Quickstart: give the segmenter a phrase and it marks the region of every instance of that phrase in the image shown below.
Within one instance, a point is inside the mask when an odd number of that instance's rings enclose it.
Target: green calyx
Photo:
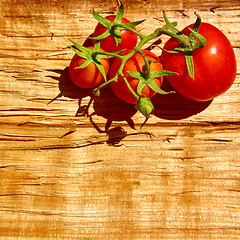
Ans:
[[[92,63],[94,63],[101,73],[106,81],[107,81],[106,75],[103,67],[101,63],[101,59],[105,58],[109,58],[112,57],[112,56],[101,54],[101,52],[99,52],[100,48],[100,42],[97,41],[92,50],[81,45],[69,39],[75,47],[71,46],[70,47],[76,54],[82,58],[86,59],[84,63],[76,68],[85,68],[91,64]]]
[[[149,65],[145,65],[143,70],[142,72],[128,71],[128,73],[130,76],[139,80],[137,88],[137,94],[141,97],[137,97],[138,101],[136,107],[136,109],[140,111],[146,118],[150,117],[150,113],[152,112],[154,108],[152,103],[150,99],[145,97],[142,95],[142,91],[145,86],[147,86],[151,89],[157,93],[162,94],[168,94],[173,92],[167,92],[161,89],[156,83],[154,79],[165,76],[170,75],[176,74],[176,73],[164,70],[155,71],[151,71],[146,68],[151,66],[150,65],[151,61],[150,60]]]
[[[140,72],[128,71],[128,74],[132,77],[138,79],[139,81],[137,88],[137,92],[139,96],[143,96],[142,93],[143,88],[147,85],[150,88],[154,91],[160,94],[168,94],[173,92],[166,92],[158,87],[158,86],[154,80],[155,78],[164,77],[162,76],[172,75],[176,74],[176,73],[164,70],[160,70],[162,71],[151,71],[148,73],[148,77],[146,77],[146,73],[143,71],[144,72]]]
[[[123,28],[124,29],[132,28],[140,24],[146,20],[143,20],[134,22],[130,22],[125,24],[121,24],[122,19],[124,14],[124,6],[122,2],[122,0],[120,0],[120,6],[115,18],[113,22],[110,21],[100,15],[93,10],[93,15],[97,21],[105,27],[108,29],[102,34],[96,37],[92,37],[92,39],[99,40],[106,38],[111,35],[113,36],[115,40],[117,45],[121,43],[121,39],[120,32]]]
[[[198,32],[199,29],[201,24],[201,20],[200,16],[196,13],[195,14],[197,17],[196,21],[192,29],[189,28],[190,32],[191,33],[187,36],[182,33],[171,23],[169,21],[166,16],[165,11],[164,14],[164,19],[167,27],[170,30],[164,31],[164,34],[168,35],[174,38],[179,41],[180,45],[180,46],[176,48],[171,51],[168,51],[164,49],[163,50],[170,53],[183,53],[185,56],[186,63],[189,75],[192,79],[194,76],[194,70],[193,57],[192,55],[193,51],[198,50],[196,49],[202,48],[207,44],[207,40],[201,35]]]

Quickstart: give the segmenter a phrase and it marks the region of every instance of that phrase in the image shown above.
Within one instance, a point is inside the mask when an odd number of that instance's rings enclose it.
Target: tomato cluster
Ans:
[[[208,101],[222,94],[228,90],[234,82],[236,75],[236,58],[232,47],[228,39],[219,29],[208,23],[201,23],[199,17],[195,23],[186,27],[180,32],[165,18],[166,26],[160,29],[154,31],[153,35],[145,36],[135,30],[135,26],[141,23],[141,21],[134,23],[123,17],[123,4],[117,15],[110,15],[104,18],[94,12],[95,18],[99,21],[92,35],[93,41],[93,46],[78,49],[78,44],[71,48],[76,52],[70,63],[69,72],[71,78],[74,83],[80,87],[85,88],[95,88],[98,90],[109,83],[115,95],[124,101],[131,104],[145,104],[142,99],[150,99],[157,93],[166,93],[160,90],[163,80],[164,75],[175,91],[187,98],[197,101]],[[152,52],[143,49],[143,45],[150,40],[162,34],[166,34],[171,37],[164,45],[162,53],[160,57]],[[141,111],[146,116],[148,116],[148,112]],[[150,106],[142,106],[146,108]]]

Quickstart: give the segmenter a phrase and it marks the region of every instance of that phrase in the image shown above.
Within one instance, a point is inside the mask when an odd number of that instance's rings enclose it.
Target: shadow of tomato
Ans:
[[[112,121],[126,121],[132,129],[134,127],[134,123],[132,119],[133,116],[137,111],[134,105],[123,102],[122,100],[115,96],[110,87],[106,87],[101,90],[101,96],[99,97],[94,96],[93,89],[87,89],[81,88],[76,85],[71,81],[67,67],[63,70],[50,70],[61,75],[58,77],[50,76],[56,80],[58,80],[60,93],[47,104],[49,104],[63,96],[68,98],[75,99],[79,100],[78,104],[79,106],[76,113],[76,117],[84,116],[89,117],[89,108],[92,103],[94,112],[91,115],[92,118],[94,115],[101,116],[107,120],[105,130],[110,128]],[[82,100],[87,97],[91,97],[89,101],[86,105],[82,104]]]
[[[83,105],[81,104],[82,100],[83,99],[90,96],[91,97],[93,97],[93,94],[92,89],[87,89],[81,88],[74,84],[70,78],[69,74],[68,67],[63,70],[50,70],[56,73],[58,73],[61,75],[58,77],[51,77],[58,81],[58,82],[60,93],[47,104],[49,104],[58,99],[62,97],[65,97],[73,99],[79,99],[79,107],[75,115],[76,116],[81,116],[79,115],[85,116],[87,115],[88,109],[89,108],[88,104]]]
[[[135,115],[137,111],[134,105],[130,104],[127,103],[118,98],[112,91],[110,87],[106,87],[102,89],[101,88],[101,93],[100,97],[94,97],[93,100],[93,105],[94,113],[91,115],[97,115],[107,119],[107,122],[106,129],[108,129],[112,122],[115,121],[126,121],[132,129],[133,127],[134,129],[134,123],[132,119],[131,118]]]
[[[94,96],[93,89],[86,89],[78,87],[71,81],[67,67],[63,70],[50,70],[61,75],[58,77],[49,76],[59,81],[59,87],[60,93],[53,99],[49,103],[49,104],[62,96],[73,99],[78,99],[78,108],[75,115],[77,117],[87,117],[92,126],[100,133],[104,133],[108,136],[108,140],[92,142],[89,145],[99,144],[103,144],[105,143],[112,146],[121,146],[121,141],[128,136],[138,134],[148,134],[151,138],[151,134],[147,132],[141,132],[132,134],[128,134],[121,126],[117,126],[113,127],[111,126],[114,121],[118,122],[125,121],[131,128],[135,129],[134,122],[132,118],[137,112],[135,106],[127,103],[118,98],[112,91],[110,85],[102,89],[101,88],[100,97]],[[205,102],[197,102],[189,100],[176,93],[173,93],[165,95],[156,94],[152,99],[154,107],[153,115],[159,118],[171,120],[178,120],[187,118],[200,112],[207,108],[211,103],[211,101]],[[101,124],[94,122],[94,116],[102,116],[106,120],[103,130]],[[162,88],[166,91],[170,91],[173,90],[168,82],[164,80]],[[88,103],[81,101],[88,96],[89,100]],[[90,115],[89,110],[90,106],[92,106],[93,111]]]
[[[108,138],[106,141],[100,141],[92,142],[90,145],[107,143],[108,145],[115,146],[121,146],[120,142],[126,137],[133,134],[128,134],[121,126],[111,127],[112,122],[117,121],[126,121],[131,128],[135,129],[134,124],[132,118],[137,111],[134,105],[130,104],[124,102],[114,95],[110,87],[106,87],[101,90],[101,96],[99,97],[94,96],[93,89],[87,89],[81,88],[75,85],[71,80],[69,75],[68,68],[63,69],[65,70],[50,70],[61,75],[57,77],[50,76],[59,82],[59,87],[60,93],[47,104],[49,104],[54,101],[64,96],[65,97],[73,99],[78,99],[78,108],[75,115],[77,117],[87,117],[92,125],[99,133],[103,133],[107,134]],[[104,129],[101,129],[100,124],[97,124],[94,120],[94,116],[100,116],[107,120],[106,121]],[[90,97],[89,102],[84,104],[82,100],[87,97]],[[93,112],[89,115],[89,109],[92,104]],[[141,134],[150,134],[148,133],[138,133]]]
[[[154,106],[154,108],[153,115],[154,115],[159,118],[170,120],[178,120],[187,118],[197,114],[203,111],[204,110],[211,104],[212,100],[204,102],[200,102],[191,100],[186,98],[179,94],[175,92],[174,93],[164,94],[157,94],[152,98],[152,102]],[[163,90],[169,92],[174,90],[166,79],[164,79],[162,87]]]

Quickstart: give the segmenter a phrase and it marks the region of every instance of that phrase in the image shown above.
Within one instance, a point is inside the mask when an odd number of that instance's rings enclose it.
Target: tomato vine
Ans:
[[[144,20],[133,22],[122,23],[124,12],[124,6],[121,0],[120,1],[120,7],[113,21],[111,21],[103,17],[93,10],[93,15],[98,22],[107,30],[100,35],[92,37],[95,43],[92,49],[86,48],[70,40],[74,46],[72,49],[78,56],[85,59],[85,62],[77,68],[86,68],[89,64],[94,63],[103,76],[105,81],[94,89],[93,91],[96,96],[100,96],[100,90],[107,85],[118,81],[119,77],[123,79],[128,89],[137,100],[136,107],[144,116],[149,117],[154,108],[150,98],[143,96],[142,91],[145,86],[147,86],[155,92],[161,94],[166,94],[170,93],[162,90],[156,83],[154,79],[172,75],[177,75],[178,72],[162,69],[164,70],[151,71],[151,64],[153,64],[153,60],[149,60],[142,49],[143,46],[150,41],[158,38],[162,35],[166,35],[178,41],[179,45],[173,49],[169,50],[160,47],[164,52],[175,54],[184,54],[186,64],[189,77],[193,79],[195,74],[193,59],[193,52],[206,46],[207,42],[206,38],[198,33],[201,23],[201,19],[199,15],[195,13],[197,18],[192,28],[189,28],[190,34],[188,35],[181,33],[176,27],[177,23],[175,22],[171,23],[166,16],[164,11],[163,15],[165,23],[163,27],[155,29],[153,33],[146,36],[135,29],[135,27],[144,22]],[[126,30],[136,35],[140,40],[137,45],[126,54],[122,54],[125,49],[114,52],[100,51],[101,44],[101,40],[111,37],[113,37],[117,46],[122,43],[121,30]],[[143,57],[145,65],[142,71],[127,71],[128,75],[133,78],[138,80],[137,91],[134,91],[123,71],[125,65],[137,52]],[[101,63],[101,59],[109,59],[107,58],[119,59],[121,63],[116,74],[112,78],[108,79],[105,71]]]

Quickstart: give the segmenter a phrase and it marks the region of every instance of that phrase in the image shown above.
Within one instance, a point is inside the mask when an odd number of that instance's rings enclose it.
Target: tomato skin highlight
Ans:
[[[69,69],[69,73],[70,77],[74,84],[82,88],[93,88],[99,85],[104,82],[104,77],[95,65],[94,63],[90,63],[87,67],[83,68],[76,69],[76,67],[78,67],[82,65],[82,64],[87,60],[83,58],[76,54],[75,54],[72,59],[70,63]],[[107,76],[109,69],[109,60],[107,59],[101,59],[102,66],[103,66],[106,74]],[[92,45],[91,47],[90,45],[89,49],[93,49]],[[104,51],[101,48],[100,51]]]
[[[130,50],[134,48],[136,46],[137,42],[137,38],[138,38],[136,34],[128,30],[124,29],[123,28],[120,32],[122,42],[120,44],[116,45],[116,42],[113,36],[111,35],[104,39],[101,39],[100,42],[100,46],[104,51],[112,53],[113,52],[119,51],[124,49],[126,50]],[[94,31],[93,36],[94,37],[100,36],[102,34],[107,30],[102,24],[98,23]],[[116,15],[110,15],[105,18],[110,21],[114,21]],[[128,19],[124,18],[123,17],[121,23],[125,24],[130,22]],[[96,41],[97,40],[93,40],[94,44]],[[134,30],[137,30],[135,29],[137,28],[133,27]]]
[[[136,79],[132,77],[128,74],[128,71],[135,71],[142,72],[145,65],[145,62],[141,54],[137,52],[130,58],[127,61],[123,68],[123,73],[133,90],[137,93],[137,87],[140,79]],[[124,80],[121,76],[119,76],[117,81],[113,82],[111,82],[111,87],[116,96],[117,96],[124,101],[131,104],[136,104],[137,100],[130,91],[127,86]],[[161,63],[159,58],[153,53],[149,51],[145,50],[143,50],[143,51],[146,56],[148,60],[152,60],[155,62],[151,62],[150,66],[150,70],[152,71],[156,71],[163,70],[162,63]],[[110,79],[114,77],[118,71],[119,68],[121,64],[121,60],[118,58],[116,58],[113,63],[110,70]],[[146,85],[143,89],[141,94],[145,96],[143,97],[151,98],[157,93],[154,91]],[[154,79],[154,80],[159,88],[162,85],[163,77],[159,77]],[[128,50],[121,54],[126,55],[132,51]]]
[[[236,65],[236,58],[232,46],[227,38],[219,29],[208,23],[202,22],[198,32],[207,39],[207,43],[204,48],[198,49],[193,52],[194,78],[190,78],[187,68],[184,53],[168,53],[163,51],[161,58],[164,68],[164,69],[178,73],[178,75],[172,75],[166,76],[169,82],[176,92],[187,98],[197,101],[206,101],[211,100],[227,91],[232,85],[235,79],[237,66]],[[180,45],[178,41],[172,38],[171,38],[165,43],[164,49],[168,50],[172,50]],[[183,29],[182,33],[189,36],[190,30],[187,28],[192,28],[193,24]]]

